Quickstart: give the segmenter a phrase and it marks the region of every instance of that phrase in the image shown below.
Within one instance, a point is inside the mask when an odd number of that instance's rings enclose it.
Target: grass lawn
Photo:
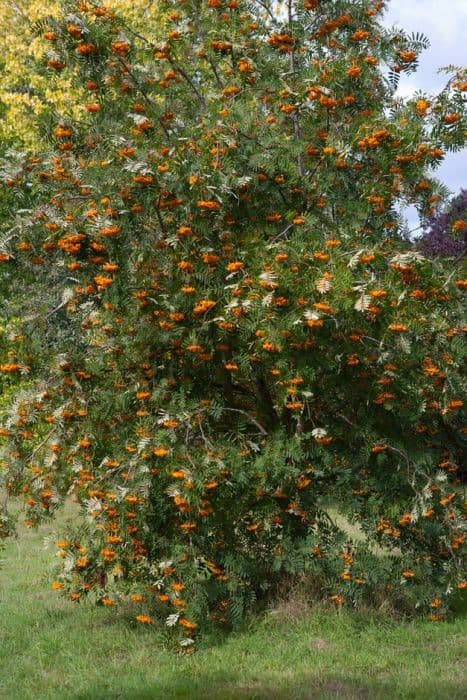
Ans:
[[[55,699],[92,700],[142,699],[147,700],[179,698],[289,700],[297,698],[442,699],[465,699],[466,678],[465,665],[467,644],[465,619],[453,623],[397,622],[380,614],[370,617],[364,613],[338,612],[320,607],[310,609],[300,601],[287,603],[258,620],[247,630],[216,644],[205,641],[194,655],[180,658],[164,648],[162,633],[154,629],[135,627],[124,613],[110,609],[71,604],[50,589],[50,579],[46,578],[52,552],[43,548],[43,538],[52,532],[51,526],[44,526],[38,531],[21,530],[19,539],[10,541],[1,555],[0,582],[0,699],[5,700]]]

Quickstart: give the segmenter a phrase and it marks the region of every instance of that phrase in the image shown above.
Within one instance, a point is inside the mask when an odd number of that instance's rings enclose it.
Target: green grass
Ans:
[[[397,622],[379,614],[336,612],[319,606],[311,609],[300,600],[288,601],[250,625],[250,629],[217,643],[205,641],[194,655],[180,658],[164,647],[163,632],[133,626],[124,611],[71,604],[52,591],[46,576],[52,553],[43,548],[43,538],[53,530],[44,525],[39,531],[20,531],[19,539],[9,541],[2,555],[3,564],[0,570],[0,699],[5,700],[53,699],[92,700],[145,700],[181,698],[216,700],[227,699],[292,700],[296,698],[415,699],[465,698],[466,621],[460,620],[451,623]]]

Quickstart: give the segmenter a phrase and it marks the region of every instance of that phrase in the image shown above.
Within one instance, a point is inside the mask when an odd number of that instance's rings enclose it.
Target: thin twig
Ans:
[[[223,407],[219,410],[224,411],[235,412],[243,415],[246,417],[258,428],[262,435],[267,436],[268,434],[264,427],[252,416],[247,412],[241,409],[232,408],[228,407]],[[207,408],[197,410],[197,414],[198,413],[204,412],[210,409]]]
[[[235,127],[229,126],[230,130],[237,135],[239,135],[249,140],[253,141],[263,149],[268,150],[266,146],[265,146],[259,141],[254,137],[242,131]]]
[[[184,70],[184,69],[180,67],[174,59],[169,55],[168,58],[169,63],[179,72],[196,95],[201,104],[205,107],[205,100],[188,74]]]
[[[56,429],[54,426],[46,436],[42,442],[37,445],[28,457],[24,458],[20,467],[16,472],[12,480],[14,484],[20,479],[22,475],[27,464],[30,464],[37,453],[42,447],[46,444],[50,437]],[[9,493],[7,489],[5,495],[2,505],[1,509],[6,513],[9,497]]]
[[[270,18],[273,22],[276,22],[276,19],[270,8],[266,3],[261,0],[256,0],[267,13]]]
[[[242,414],[250,420],[260,431],[263,435],[267,436],[268,434],[264,427],[252,416],[245,411],[240,409],[230,408],[224,408],[221,410],[234,412]]]
[[[346,422],[348,425],[354,428],[357,427],[355,423],[354,423],[343,414],[341,413],[337,413],[336,415]]]
[[[31,20],[21,8],[14,0],[10,0],[10,3],[20,16],[28,23],[31,28],[34,24]]]
[[[302,137],[302,132],[298,113],[294,112],[292,115],[292,119],[294,130],[295,139],[299,142]],[[299,153],[297,157],[297,168],[300,178],[304,178],[305,174],[303,159],[303,154]],[[293,0],[288,0],[288,18],[289,30],[292,30],[293,14]],[[296,70],[295,49],[293,46],[290,55],[290,64],[292,75],[294,77]]]
[[[116,56],[118,61],[125,69],[132,79],[135,85],[143,96],[143,98],[149,105],[154,106],[153,101],[149,97],[137,78],[128,65],[120,56]]]
[[[206,56],[207,60],[211,67],[215,76],[218,86],[222,89],[224,86],[224,84],[220,78],[218,73],[214,62],[211,58],[212,57]]]
[[[272,242],[274,242],[278,240],[283,236],[287,234],[289,230],[293,228],[294,224],[290,224],[280,233],[272,239]]]

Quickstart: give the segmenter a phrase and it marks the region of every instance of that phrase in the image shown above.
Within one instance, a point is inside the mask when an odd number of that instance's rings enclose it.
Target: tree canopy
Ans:
[[[190,647],[198,624],[235,625],[251,606],[294,577],[308,572],[334,604],[354,604],[382,594],[404,609],[420,609],[436,620],[445,616],[452,591],[463,587],[461,510],[456,489],[465,429],[462,424],[462,279],[445,273],[404,241],[400,204],[415,204],[424,221],[438,209],[442,189],[432,173],[446,152],[464,147],[466,72],[455,70],[438,96],[419,95],[406,100],[396,96],[398,75],[414,70],[427,39],[382,27],[384,3],[367,0],[292,0],[280,4],[239,0],[164,0],[159,7],[167,20],[148,32],[92,1],[63,6],[61,19],[49,18],[41,40],[52,48],[44,54],[48,72],[84,91],[79,116],[49,114],[43,125],[52,148],[32,156],[10,155],[1,166],[6,189],[28,202],[5,223],[0,258],[10,294],[5,313],[15,319],[0,370],[7,384],[27,375],[28,385],[4,414],[2,477],[8,493],[24,493],[30,526],[51,515],[70,493],[82,504],[83,520],[57,543],[62,564],[53,585],[75,601],[87,596],[109,606],[131,599],[141,624],[161,619],[180,630],[181,646]],[[341,519],[357,524],[362,537],[352,538]]]

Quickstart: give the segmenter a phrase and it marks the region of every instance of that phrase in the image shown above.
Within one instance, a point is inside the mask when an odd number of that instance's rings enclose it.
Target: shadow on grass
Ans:
[[[454,682],[442,683],[434,679],[428,684],[412,684],[408,686],[394,685],[393,680],[370,677],[362,678],[349,673],[345,676],[329,674],[317,677],[313,675],[304,675],[294,680],[293,684],[249,681],[239,678],[226,679],[209,673],[199,675],[191,681],[180,668],[180,678],[174,678],[172,682],[150,683],[146,689],[126,688],[122,687],[116,692],[95,685],[88,688],[85,692],[66,696],[70,700],[175,700],[179,699],[200,700],[324,700],[332,698],[342,698],[346,700],[445,700],[460,700],[466,698],[462,684]]]

